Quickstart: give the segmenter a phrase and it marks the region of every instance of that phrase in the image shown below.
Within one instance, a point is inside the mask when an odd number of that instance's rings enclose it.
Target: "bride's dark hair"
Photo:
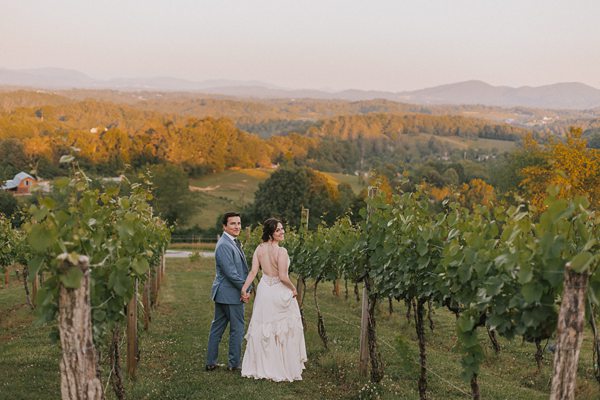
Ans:
[[[273,239],[273,235],[278,225],[278,224],[282,222],[276,218],[269,218],[263,222],[263,226],[262,241],[264,242],[268,242],[268,241]]]

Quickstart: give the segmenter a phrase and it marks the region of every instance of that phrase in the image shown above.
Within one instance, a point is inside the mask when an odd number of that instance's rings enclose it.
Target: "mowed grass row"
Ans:
[[[351,286],[348,299],[333,296],[331,283],[319,284],[318,296],[330,341],[329,349],[325,350],[317,333],[316,314],[310,280],[305,299],[305,313],[307,320],[306,340],[309,360],[301,382],[279,383],[242,378],[239,374],[221,370],[205,373],[204,368],[208,332],[213,313],[213,306],[209,293],[214,274],[214,259],[208,259],[192,262],[186,259],[169,259],[167,263],[167,279],[161,290],[159,305],[153,315],[149,332],[143,332],[140,338],[141,358],[136,381],[126,381],[127,399],[221,399],[242,398],[246,400],[285,399],[341,399],[374,398],[373,393],[377,391],[382,399],[417,399],[418,353],[414,323],[406,321],[406,305],[394,302],[394,313],[388,314],[387,302],[381,304],[377,321],[380,348],[385,364],[386,376],[380,385],[374,386],[357,373],[360,321],[360,303],[355,300]],[[23,288],[14,281],[9,288],[0,290],[0,399],[55,399],[60,397],[58,364],[60,349],[48,339],[49,327],[32,325],[33,317],[25,303]],[[487,334],[483,330],[479,339],[488,352],[480,376],[482,399],[548,399],[551,374],[552,353],[547,353],[542,370],[538,373],[534,359],[535,346],[516,340],[511,342],[501,341],[502,353],[497,357],[489,345]],[[469,385],[460,379],[460,354],[457,348],[454,325],[454,316],[438,308],[433,315],[435,330],[426,332],[428,343],[429,389],[430,399],[469,399]],[[592,372],[590,335],[586,334],[580,359],[578,381],[578,399],[600,399],[600,391]],[[220,363],[227,363],[227,331],[220,349]],[[115,399],[109,386],[106,398]],[[246,309],[248,323],[251,313],[251,306]],[[104,382],[109,372],[104,364]]]

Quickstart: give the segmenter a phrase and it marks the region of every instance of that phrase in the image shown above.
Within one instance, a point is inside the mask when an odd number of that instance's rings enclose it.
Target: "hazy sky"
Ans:
[[[52,0],[0,0],[0,68],[57,67],[75,69],[96,78],[169,76],[199,81],[213,79],[258,80],[289,88],[407,90],[478,78],[494,85],[535,86],[558,82],[579,81],[600,89],[600,0],[319,0]]]

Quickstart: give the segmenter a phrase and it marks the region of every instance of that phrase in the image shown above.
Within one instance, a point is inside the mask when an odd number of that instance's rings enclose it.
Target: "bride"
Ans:
[[[246,292],[260,268],[262,268],[262,277],[258,285],[251,318],[245,338],[247,342],[242,364],[241,376],[258,379],[264,378],[276,381],[288,381],[301,380],[302,371],[307,358],[303,328],[298,304],[296,300],[296,289],[288,276],[289,260],[287,250],[278,244],[284,239],[284,229],[282,223],[274,218],[268,218],[263,225],[262,243],[256,248],[253,257],[251,270],[241,290],[242,297],[247,297]]]

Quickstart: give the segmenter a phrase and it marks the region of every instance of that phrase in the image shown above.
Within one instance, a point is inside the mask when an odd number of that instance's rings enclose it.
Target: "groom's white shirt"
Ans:
[[[235,244],[235,241],[237,238],[224,231],[223,230],[223,234],[227,237]],[[244,255],[239,249],[236,244],[236,250],[237,250],[245,257]],[[245,258],[244,257],[244,262],[246,262]]]
[[[235,242],[235,239],[237,239],[228,233],[224,231],[223,230],[223,234],[230,238],[231,240]]]

